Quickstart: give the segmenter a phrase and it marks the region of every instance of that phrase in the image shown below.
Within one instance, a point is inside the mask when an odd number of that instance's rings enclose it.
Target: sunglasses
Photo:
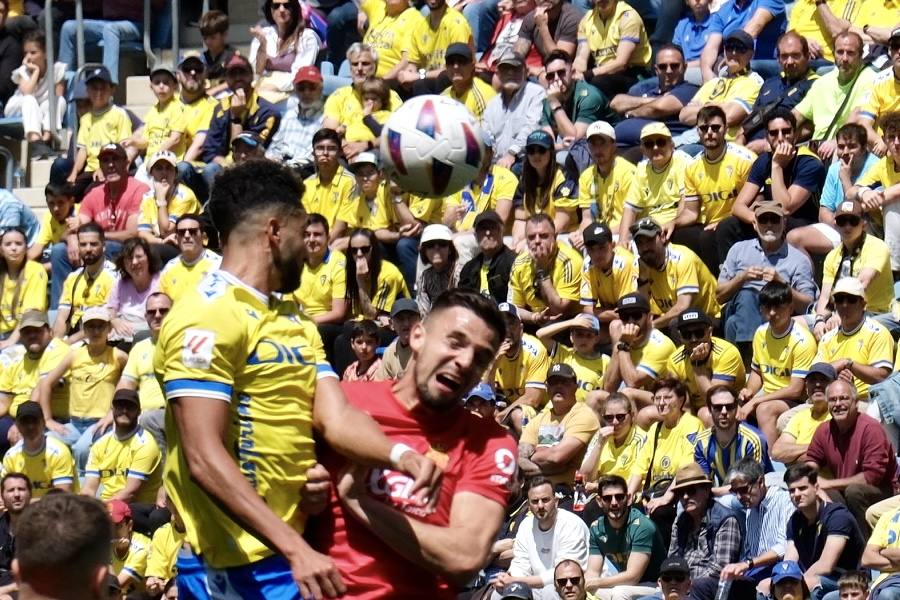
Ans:
[[[769,225],[782,223],[782,218],[776,215],[769,213],[765,213],[756,218],[758,224],[769,224]]]
[[[846,294],[838,294],[833,297],[833,301],[835,305],[840,304],[854,304],[858,303],[862,299],[857,296]]]
[[[564,69],[551,72],[546,72],[545,76],[548,82],[558,78],[562,79],[566,73]]]
[[[201,230],[199,227],[194,227],[190,228],[184,228],[176,229],[176,234],[183,237],[188,236],[194,236],[199,234]]]
[[[691,496],[697,493],[701,488],[706,487],[704,486],[697,485],[693,485],[682,488],[681,494]]]
[[[660,63],[656,65],[656,69],[662,72],[666,72],[670,71],[674,72],[678,71],[681,67],[681,63]]]
[[[528,155],[537,154],[545,154],[549,152],[549,149],[545,148],[541,146],[537,146],[533,145],[526,148],[526,152]]]
[[[619,414],[607,414],[603,416],[604,421],[609,424],[617,422],[624,422],[629,415],[629,413],[621,413]]]
[[[714,133],[718,133],[723,129],[723,125],[719,124],[706,124],[702,125],[698,125],[698,129],[703,133],[710,131]]]
[[[706,334],[706,330],[703,328],[694,328],[690,329],[687,329],[680,332],[683,340],[689,341],[700,340],[704,338]]]
[[[157,309],[147,309],[145,313],[149,316],[163,316],[167,314],[170,310],[169,308],[161,308]]]
[[[370,253],[372,246],[367,244],[366,246],[356,247],[351,247],[350,250],[353,254],[361,254],[366,255]]]
[[[768,129],[767,132],[769,136],[775,137],[779,135],[786,136],[793,134],[793,129],[789,127],[785,128],[777,129]]]
[[[623,322],[636,322],[641,320],[644,314],[639,312],[624,312],[619,314],[619,319]]]
[[[896,41],[892,40],[889,44],[889,47],[891,51],[895,51],[900,50],[900,41]]]
[[[600,496],[603,501],[608,503],[613,501],[622,502],[626,499],[626,493],[618,493],[616,494],[605,494]]]
[[[275,2],[271,3],[272,10],[276,10],[281,9],[290,10],[290,3],[288,2]]]
[[[724,48],[726,52],[743,53],[748,51],[749,49],[742,44],[725,44]]]
[[[730,412],[738,407],[736,402],[733,402],[725,404],[710,404],[710,411],[714,414],[722,412]]]
[[[661,575],[660,578],[663,582],[670,583],[674,582],[677,583],[681,583],[685,582],[687,578],[686,575],[678,573],[680,574],[669,574]]]
[[[854,216],[840,216],[835,219],[836,225],[840,227],[848,226],[857,227],[861,222],[861,218]]]
[[[574,586],[580,585],[581,580],[581,576],[575,576],[573,577],[564,577],[556,579],[557,586],[561,587],[565,587],[570,583]]]
[[[665,148],[669,142],[668,138],[659,138],[655,139],[644,140],[642,143],[643,148],[648,150],[652,150],[656,148]]]

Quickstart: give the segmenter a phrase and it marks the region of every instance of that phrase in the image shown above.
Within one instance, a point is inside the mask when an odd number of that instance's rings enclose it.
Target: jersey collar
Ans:
[[[249,292],[255,297],[265,304],[269,304],[270,296],[253,287],[248,285],[232,274],[231,273],[220,268],[217,272],[225,281],[233,285],[243,288]]]

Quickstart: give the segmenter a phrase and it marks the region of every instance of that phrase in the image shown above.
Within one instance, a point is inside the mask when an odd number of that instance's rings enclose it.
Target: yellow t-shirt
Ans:
[[[463,104],[477,119],[481,119],[487,104],[497,93],[492,86],[478,77],[474,77],[472,84],[469,88],[464,91],[462,95],[457,95],[451,86],[447,88],[440,94],[451,98]]]
[[[363,118],[363,99],[352,85],[339,88],[327,97],[323,109],[324,117],[333,119],[346,126]],[[391,89],[389,111],[394,112],[403,102],[397,93]],[[381,53],[379,51],[379,67],[382,61]],[[380,0],[372,0],[376,2]]]
[[[574,214],[579,206],[579,201],[577,193],[572,183],[567,180],[562,168],[556,168],[546,206],[541,210],[536,204],[534,212],[530,211],[524,201],[524,195],[521,200],[521,207],[524,211],[526,219],[538,213],[545,213],[552,221],[555,217],[558,210]],[[567,231],[559,231],[556,233],[565,233],[573,231],[577,228],[576,219],[572,218]],[[542,186],[535,191],[537,198],[541,197]]]
[[[726,152],[715,162],[709,161],[703,152],[691,161],[686,168],[684,176],[684,198],[686,202],[700,202],[699,224],[706,225],[720,222],[732,214],[734,200],[746,181],[756,157],[755,153],[741,146],[728,142]]]
[[[147,141],[146,156],[151,157],[159,150],[164,142],[175,132],[182,133],[182,137],[178,144],[170,149],[180,161],[186,149],[184,132],[187,128],[187,122],[185,108],[178,98],[174,98],[163,106],[158,103],[151,106],[144,118],[144,137]]]
[[[562,300],[579,301],[580,297],[582,261],[581,255],[570,246],[560,243],[557,247],[557,253],[551,270],[549,274],[554,287]],[[513,264],[510,275],[509,292],[508,302],[535,312],[543,310],[548,306],[544,300],[537,296],[534,285],[535,273],[535,265],[529,253],[525,251],[518,255]]]
[[[26,260],[19,282],[7,276],[0,278],[2,285],[0,289],[0,334],[9,334],[16,328],[23,313],[28,310],[47,311],[47,294],[48,278],[47,273],[42,265],[34,261]]]
[[[613,232],[617,231],[620,223],[624,206],[634,187],[635,171],[635,166],[624,158],[617,156],[614,161],[610,174],[604,178],[598,172],[594,163],[582,172],[579,178],[579,186],[578,207],[582,209],[596,205],[598,210],[598,221],[607,224]]]
[[[859,253],[853,261],[848,274],[841,273],[840,277],[847,276],[857,277],[863,269],[875,269],[877,273],[867,287],[867,309],[876,313],[890,312],[894,298],[893,279],[891,267],[889,246],[882,240],[871,234],[867,234]],[[823,268],[823,282],[836,282],[841,268],[843,245],[840,245],[827,253]]]
[[[53,244],[65,241],[65,238],[68,231],[67,225],[65,221],[61,223],[55,220],[49,210],[46,210],[41,217],[41,226],[35,243],[43,245],[46,248]],[[74,204],[69,216],[77,216],[80,208],[80,204]]]
[[[827,410],[818,418],[813,417],[812,413],[811,406],[805,406],[791,417],[784,430],[784,433],[788,433],[794,437],[795,443],[807,445],[811,443],[814,434],[819,425],[831,419],[831,413]]]
[[[596,473],[600,477],[608,475],[617,475],[628,481],[632,473],[635,462],[647,441],[647,433],[636,426],[632,426],[623,444],[618,447],[612,437],[608,438],[601,449]]]
[[[364,121],[364,114],[360,114],[359,118],[348,123],[344,135],[344,140],[348,142],[354,142],[376,140],[375,134]],[[374,112],[370,115],[375,121],[381,125],[385,124],[392,113],[388,110],[380,110]]]
[[[363,197],[358,188],[355,191],[355,199],[354,204],[357,211],[352,222],[347,223],[348,227],[355,228],[355,227],[366,228],[376,231],[380,229],[387,229],[395,231],[400,222],[400,218],[394,207],[393,196],[387,183],[382,180],[374,197],[371,201]]]
[[[200,214],[201,206],[193,191],[183,183],[177,183],[176,191],[168,202],[167,207],[169,221],[174,224],[180,216],[187,214]],[[156,237],[160,237],[159,214],[154,191],[150,189],[144,194],[141,201],[138,225],[138,231],[144,231],[152,233]]]
[[[127,380],[136,384],[142,411],[146,411],[165,408],[165,399],[160,384],[153,367],[155,345],[152,339],[148,337],[135,344],[130,351],[122,375],[122,380]]]
[[[386,14],[384,0],[364,0],[360,5],[359,9],[367,15],[369,26],[363,38],[363,43],[368,44],[378,53],[378,62],[376,72],[376,77],[383,77],[402,61],[403,55],[411,52],[414,43],[413,34],[419,27],[424,18],[415,8],[409,7],[397,16],[390,16]]]
[[[74,354],[69,372],[69,407],[71,416],[86,418],[102,418],[108,413],[114,392],[124,366],[124,361],[120,362],[119,355],[123,352],[112,347],[107,347],[99,356],[90,356],[87,344],[72,349]]]
[[[443,198],[434,198],[422,197],[411,194],[408,194],[408,207],[412,215],[418,220],[426,224],[432,224],[441,223],[443,215],[442,212],[443,202]]]
[[[820,341],[817,354],[813,362],[833,362],[839,359],[850,359],[855,362],[877,368],[884,367],[892,370],[894,357],[894,342],[888,330],[872,319],[866,317],[854,332],[846,333],[839,327],[827,332]],[[869,384],[854,376],[854,383],[860,399],[864,399],[868,397]]]
[[[185,152],[189,149],[192,144],[195,137],[200,133],[205,133],[208,129],[214,110],[217,105],[217,101],[209,96],[204,94],[200,98],[189,104],[182,103],[184,114],[184,118],[186,123],[183,138]]]
[[[740,353],[734,345],[723,339],[712,336],[712,351],[708,360],[713,382],[729,385],[732,389],[739,390],[744,387],[746,380],[746,373]],[[684,383],[688,390],[691,406],[697,411],[705,405],[705,399],[701,394],[694,375],[694,366],[687,358],[685,354],[685,347],[681,346],[668,359],[666,369],[669,374]]]
[[[542,343],[536,338],[528,334],[523,334],[520,349],[516,356],[511,359],[504,354],[498,359],[495,374],[495,384],[498,390],[505,395],[507,402],[511,403],[524,394],[527,388],[546,390],[546,378],[550,365],[548,353]]]
[[[827,32],[827,28],[816,10],[815,0],[798,0],[791,10],[787,30],[793,30],[808,40],[817,42],[822,49],[822,58],[830,62],[834,62],[833,39]],[[854,0],[828,0],[828,7],[837,18],[853,23],[858,13],[862,3]]]
[[[393,305],[395,300],[400,297],[410,297],[407,286],[399,269],[392,263],[386,260],[382,260],[381,268],[379,274],[374,295],[369,298],[371,303],[380,313],[388,313]],[[364,319],[362,310],[351,302],[351,319]]]
[[[612,61],[616,56],[620,41],[629,41],[637,45],[629,61],[629,66],[645,67],[649,65],[652,53],[644,23],[639,13],[626,2],[619,0],[614,15],[607,21],[603,21],[596,9],[589,12],[584,16],[579,24],[577,37],[579,42],[588,44],[596,66]]]
[[[328,250],[321,264],[313,268],[308,263],[304,267],[299,288],[294,293],[294,299],[307,315],[313,316],[325,313],[331,310],[333,300],[346,299],[346,259],[342,251]]]
[[[654,380],[659,378],[664,372],[669,358],[676,350],[674,343],[659,330],[653,329],[644,344],[640,346],[632,346],[629,353],[635,368],[651,376]]]
[[[189,397],[203,397],[227,403],[230,414],[223,444],[235,452],[234,459],[242,474],[278,517],[302,534],[305,519],[298,507],[308,468],[315,463],[312,423],[312,405],[318,378],[337,377],[326,361],[322,342],[314,324],[293,301],[277,301],[246,285],[222,269],[211,274],[170,311],[160,332],[154,366],[161,378],[168,403]],[[179,431],[170,411],[166,413],[167,454],[165,464],[165,484],[168,497],[185,522],[189,544],[215,569],[250,564],[273,554],[273,550],[233,520],[192,480],[181,447]]]
[[[730,102],[738,103],[749,115],[755,102],[763,83],[762,77],[752,71],[744,74],[735,76],[729,75],[717,77],[706,82],[697,92],[689,103],[703,105],[709,103],[724,104]],[[735,139],[740,129],[740,124],[729,128],[725,138],[730,141]]]
[[[133,530],[131,536],[131,540],[128,552],[124,558],[119,558],[114,550],[112,553],[111,560],[111,573],[116,576],[123,572],[129,573],[138,584],[142,584],[145,575],[151,544],[151,540],[144,535]]]
[[[491,168],[479,190],[473,190],[469,184],[459,192],[444,198],[444,210],[449,206],[465,206],[468,210],[463,218],[453,225],[458,232],[473,230],[475,217],[486,210],[495,210],[498,200],[504,199],[512,201],[519,181],[511,171],[501,166],[496,165]]]
[[[584,259],[581,272],[581,280],[580,303],[584,306],[594,306],[599,302],[601,307],[610,308],[615,306],[619,298],[636,290],[635,263],[635,256],[627,249],[616,245],[610,271],[606,272],[594,267],[591,263],[590,256]]]
[[[574,349],[562,344],[557,343],[552,355],[553,363],[561,363],[569,365],[576,374],[578,387],[576,393],[576,399],[583,402],[590,392],[596,389],[603,389],[603,377],[611,358],[604,354],[594,357],[585,357],[576,353]]]
[[[33,487],[32,495],[34,499],[42,498],[51,488],[61,485],[73,485],[73,490],[77,489],[77,481],[75,477],[75,466],[73,457],[69,449],[64,443],[53,437],[46,435],[44,448],[41,452],[31,455],[25,451],[23,442],[20,441],[9,449],[3,459],[3,474],[14,472],[23,473],[29,477]]]
[[[63,288],[59,301],[59,308],[71,308],[70,323],[74,326],[78,324],[85,309],[98,306],[105,306],[108,298],[112,290],[118,282],[118,275],[112,262],[105,261],[104,266],[94,279],[90,279],[89,275],[82,266],[69,274],[64,281]]]
[[[118,439],[114,430],[107,433],[94,442],[90,450],[85,472],[87,477],[96,477],[100,483],[100,500],[107,501],[126,487],[127,478],[137,479],[143,482],[134,501],[148,503],[155,502],[158,490],[162,482],[162,459],[158,445],[152,435],[139,427],[132,435],[123,440]]]
[[[175,577],[176,573],[176,561],[186,537],[184,532],[178,532],[171,522],[158,528],[153,534],[146,570],[146,578],[155,577],[167,581]]]
[[[638,475],[644,480],[649,470],[651,486],[664,479],[674,478],[676,471],[681,467],[694,461],[694,441],[699,432],[705,429],[703,423],[696,417],[689,413],[684,413],[674,428],[670,429],[659,423],[652,424],[646,435],[647,439],[633,465],[631,476]]]
[[[894,509],[883,514],[879,518],[870,538],[866,544],[882,548],[891,548],[895,549],[900,547],[900,509]],[[877,579],[873,582],[873,587],[879,584],[885,579],[896,574],[892,571],[886,571],[881,573]]]
[[[170,260],[160,273],[160,290],[168,295],[175,302],[188,291],[195,289],[202,279],[211,272],[217,270],[221,261],[221,256],[210,250],[205,250],[195,263],[189,264],[185,263],[181,255],[175,260]]]
[[[89,111],[80,117],[76,145],[86,149],[87,155],[85,171],[91,172],[99,170],[99,152],[102,146],[111,143],[119,143],[132,135],[132,123],[125,110],[118,106],[112,105],[100,113]]]
[[[891,27],[900,21],[900,3],[896,0],[862,0],[861,5],[856,16],[851,22],[854,26],[860,29],[867,25],[878,27]]]
[[[753,355],[750,368],[759,374],[762,380],[762,393],[769,394],[787,387],[793,378],[805,379],[816,355],[817,345],[815,338],[807,328],[792,323],[789,331],[780,337],[775,335],[769,324],[764,324],[757,329],[753,337],[752,346]]]
[[[12,399],[9,411],[10,416],[15,417],[19,405],[31,399],[31,395],[41,376],[45,376],[51,371],[68,355],[70,348],[65,342],[57,338],[53,338],[46,347],[40,358],[36,360],[28,357],[26,352],[21,353],[11,362],[0,369],[0,392],[11,395]],[[53,384],[50,402],[51,406],[51,413],[57,421],[69,418],[69,393],[68,380],[64,378]]]
[[[564,471],[547,475],[554,484],[571,484],[574,480],[576,471],[582,462],[590,440],[599,428],[599,422],[595,413],[591,408],[582,403],[577,403],[564,415],[560,417],[554,414],[552,410],[544,410],[531,419],[523,429],[520,440],[521,444],[531,444],[537,448],[552,447],[560,443],[567,437],[574,437],[584,444],[583,449],[574,456],[566,466]]]
[[[717,318],[720,314],[720,306],[715,296],[716,280],[697,255],[687,247],[671,243],[667,245],[665,265],[661,271],[651,268],[636,258],[636,271],[640,279],[649,281],[649,294],[654,314],[662,315],[675,304],[678,295],[695,294],[692,306],[702,308],[711,318]]]
[[[468,22],[461,12],[448,6],[436,29],[432,29],[429,18],[418,19],[413,25],[411,50],[409,54],[409,61],[428,71],[441,69],[445,67],[445,52],[449,45],[455,43],[464,43],[474,47],[471,28]]]
[[[304,181],[305,189],[301,201],[304,208],[308,214],[317,213],[323,216],[329,224],[329,228],[333,228],[337,220],[341,220],[347,223],[353,223],[357,212],[356,205],[359,197],[355,194],[356,182],[352,174],[343,167],[339,167],[329,185],[323,184],[316,173]]]
[[[635,169],[635,183],[632,187],[630,195],[626,199],[626,205],[636,213],[636,220],[645,217],[652,217],[662,225],[674,220],[685,186],[685,169],[691,160],[690,156],[680,150],[676,150],[669,163],[661,172],[657,171],[647,159],[642,159]]]

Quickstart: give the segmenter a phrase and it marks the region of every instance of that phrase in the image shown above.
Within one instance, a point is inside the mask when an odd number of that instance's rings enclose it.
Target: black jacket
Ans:
[[[512,266],[516,256],[515,252],[505,246],[503,250],[493,258],[488,269],[488,285],[491,297],[498,303],[507,302],[508,288]],[[480,291],[481,285],[481,270],[484,257],[480,251],[475,257],[464,265],[460,273],[459,287],[476,291]]]

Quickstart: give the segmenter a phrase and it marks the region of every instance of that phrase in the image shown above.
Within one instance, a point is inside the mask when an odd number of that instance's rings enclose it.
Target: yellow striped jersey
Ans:
[[[162,459],[159,447],[154,438],[140,426],[132,434],[123,439],[119,439],[114,428],[95,441],[91,447],[85,471],[86,477],[93,477],[99,479],[101,500],[107,501],[124,489],[128,478],[142,480],[142,484],[133,502],[154,503],[162,480]]]
[[[817,345],[815,338],[806,327],[798,326],[792,321],[789,330],[781,336],[776,336],[769,324],[764,324],[757,329],[753,336],[751,369],[760,375],[762,382],[762,393],[769,394],[788,386],[793,378],[805,379],[816,355]]]

